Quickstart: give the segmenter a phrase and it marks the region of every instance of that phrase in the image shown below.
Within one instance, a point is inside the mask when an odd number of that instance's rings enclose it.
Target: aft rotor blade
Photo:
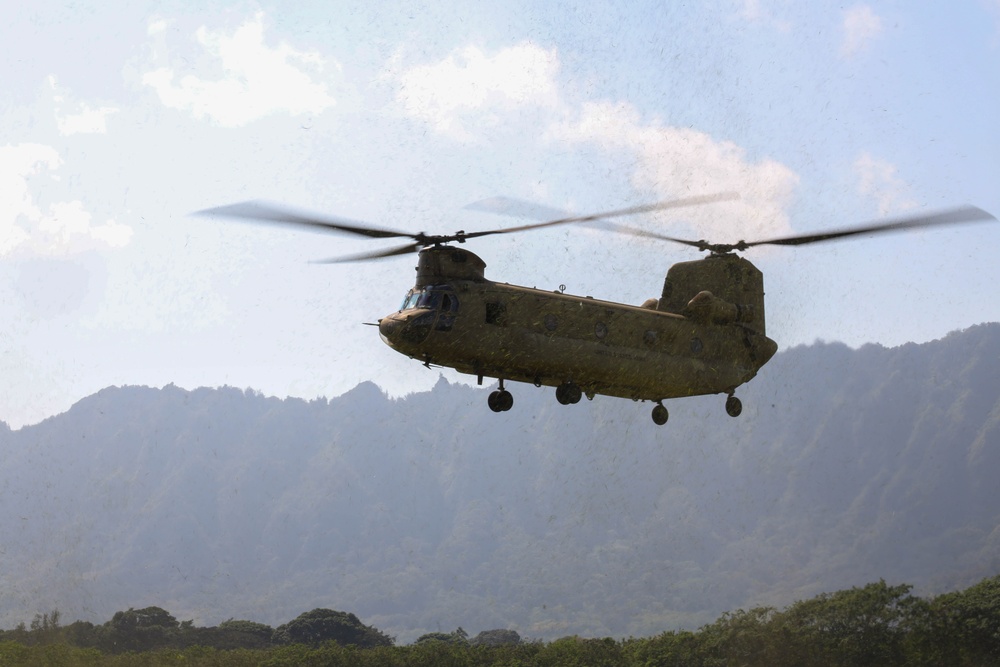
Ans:
[[[384,250],[342,257],[323,260],[317,260],[310,263],[328,264],[337,263],[344,263],[373,260],[418,252],[423,245],[417,241],[406,245]]]
[[[964,206],[933,213],[898,217],[890,220],[837,230],[758,241],[741,243],[745,248],[761,245],[802,245],[827,241],[858,235],[892,232],[981,221],[996,220],[994,216],[978,207]]]
[[[570,223],[591,222],[608,218],[621,217],[661,210],[680,207],[734,200],[740,198],[737,193],[728,192],[709,195],[696,196],[637,206],[581,216],[570,216],[533,224],[494,230],[468,233],[464,235],[465,239],[497,234],[504,234],[525,231]],[[475,207],[486,202],[506,201],[500,198],[495,198],[471,205]],[[519,205],[528,204],[517,200],[508,200]]]
[[[216,215],[264,222],[318,228],[358,235],[373,238],[415,238],[414,234],[370,227],[359,222],[331,217],[323,217],[300,213],[290,208],[259,201],[249,201],[207,209],[195,213],[201,215]]]
[[[607,228],[611,231],[641,237],[678,243],[704,250],[708,244],[704,241],[695,241],[673,237],[636,228],[613,223]]]

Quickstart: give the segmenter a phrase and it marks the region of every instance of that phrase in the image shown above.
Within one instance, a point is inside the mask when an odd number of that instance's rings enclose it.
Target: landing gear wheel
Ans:
[[[669,416],[668,409],[659,403],[652,409],[652,418],[655,424],[662,426],[667,423]]]
[[[740,400],[732,394],[726,400],[725,408],[728,415],[732,417],[738,417],[742,411],[742,404]]]
[[[509,391],[503,390],[495,390],[488,397],[488,407],[494,412],[504,412],[510,410],[513,405],[513,396]]]
[[[563,405],[576,404],[582,399],[582,391],[579,386],[572,382],[565,382],[556,388],[556,397],[558,402]]]

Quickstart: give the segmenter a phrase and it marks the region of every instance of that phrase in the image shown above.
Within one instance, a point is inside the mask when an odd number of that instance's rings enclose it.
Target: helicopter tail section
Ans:
[[[666,275],[662,294],[657,305],[657,310],[683,315],[696,321],[721,325],[737,323],[761,335],[765,335],[763,275],[752,263],[741,257],[730,254],[710,256],[700,260],[679,263],[672,266]]]

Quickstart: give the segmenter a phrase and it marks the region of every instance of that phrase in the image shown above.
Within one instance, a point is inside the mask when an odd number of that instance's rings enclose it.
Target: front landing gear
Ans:
[[[498,413],[508,411],[512,408],[514,402],[512,394],[508,391],[504,389],[502,378],[499,382],[499,389],[491,393],[488,397],[488,405],[491,410]]]
[[[652,419],[656,425],[662,426],[667,423],[669,416],[668,409],[659,402],[657,404],[652,410]]]
[[[725,408],[728,415],[735,418],[741,414],[742,410],[742,404],[740,400],[732,394],[729,394],[725,404]]]

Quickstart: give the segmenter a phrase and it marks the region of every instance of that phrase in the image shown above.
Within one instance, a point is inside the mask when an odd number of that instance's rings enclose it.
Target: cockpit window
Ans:
[[[441,306],[442,292],[434,289],[428,289],[422,293],[416,307],[421,307],[435,310]]]
[[[413,290],[409,292],[404,300],[400,310],[415,308],[425,308],[433,310],[441,309],[446,312],[455,312],[458,306],[458,302],[452,289],[448,286],[432,286],[422,290]]]
[[[406,296],[401,306],[400,305],[400,310],[405,310],[416,307],[422,292],[416,291],[410,291]]]

